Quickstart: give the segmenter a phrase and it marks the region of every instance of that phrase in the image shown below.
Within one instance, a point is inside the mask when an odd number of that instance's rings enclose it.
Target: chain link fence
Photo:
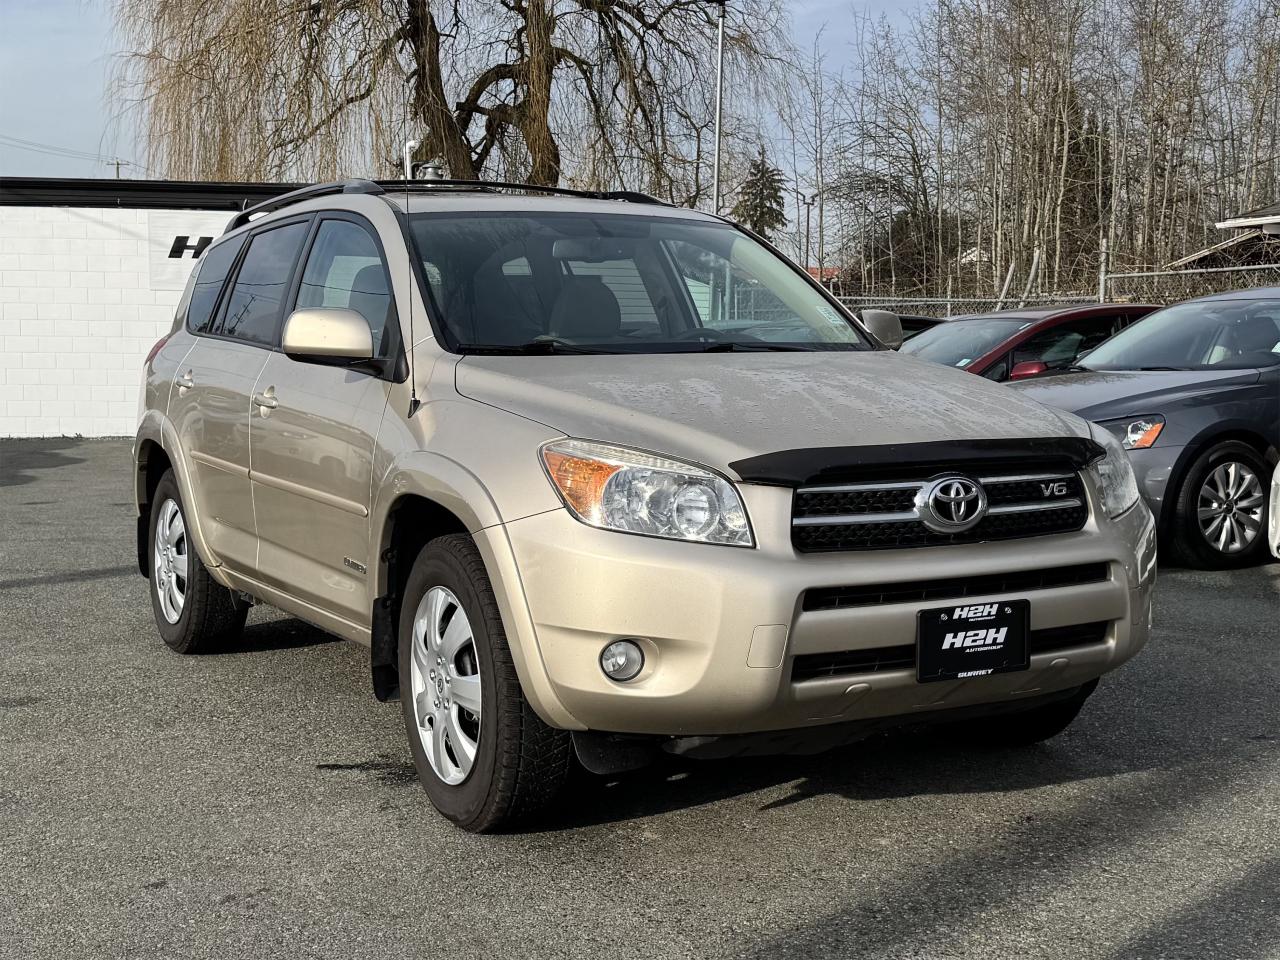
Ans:
[[[1280,264],[1269,265],[1115,273],[1104,274],[1100,278],[1100,289],[1106,300],[1166,304],[1229,291],[1280,285]]]
[[[1061,293],[1013,294],[1003,298],[868,295],[840,296],[841,302],[854,311],[866,307],[889,310],[901,314],[943,318],[1025,307],[1113,302],[1168,304],[1224,292],[1280,285],[1280,264],[1215,268],[1138,271],[1113,273],[1099,272],[1097,292],[1074,291]]]
[[[915,315],[941,318],[974,314],[981,314],[1007,309],[1078,303],[1090,303],[1098,301],[1096,295],[1073,292],[1060,294],[1041,293],[1024,297],[1020,295],[1006,298],[1003,302],[998,297],[982,298],[960,297],[944,298],[921,298],[885,296],[841,296],[839,301],[854,311],[864,308],[884,309],[903,315]]]

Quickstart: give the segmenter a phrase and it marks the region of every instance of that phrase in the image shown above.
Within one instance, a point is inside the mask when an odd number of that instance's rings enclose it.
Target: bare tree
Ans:
[[[706,0],[233,0],[117,0],[117,23],[126,48],[117,76],[116,95],[144,110],[149,166],[175,177],[230,179],[323,178],[351,172],[383,172],[394,163],[400,140],[422,134],[421,156],[441,156],[455,177],[474,178],[486,172],[553,185],[568,173],[597,183],[620,182],[686,201],[700,197],[702,144],[710,123],[712,81],[706,68],[714,37],[717,5]],[[737,78],[766,71],[786,34],[776,0],[745,0],[731,4],[727,38],[729,68]]]

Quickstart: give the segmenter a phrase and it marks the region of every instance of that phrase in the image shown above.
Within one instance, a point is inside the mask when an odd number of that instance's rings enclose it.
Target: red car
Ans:
[[[996,381],[1025,379],[1049,371],[1070,367],[1085,353],[1157,308],[1156,304],[1112,304],[1062,305],[1017,309],[953,318],[923,331],[904,343],[901,352],[964,369]]]

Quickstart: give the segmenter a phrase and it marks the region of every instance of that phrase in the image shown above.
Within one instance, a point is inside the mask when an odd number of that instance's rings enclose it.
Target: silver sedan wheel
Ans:
[[[160,506],[155,532],[155,541],[153,547],[153,587],[156,592],[162,614],[169,623],[176,624],[180,618],[184,607],[188,581],[189,553],[184,520],[179,505],[172,499],[168,499]]]
[[[1263,527],[1264,494],[1259,476],[1248,466],[1235,461],[1219,464],[1204,481],[1198,497],[1198,520],[1202,534],[1211,547],[1224,554],[1235,554],[1244,551],[1255,541]]]
[[[474,635],[465,611],[455,595],[446,588],[437,586],[429,589],[418,605],[413,622],[410,689],[417,728],[423,750],[435,774],[446,784],[455,785],[466,780],[475,762],[481,721],[481,681]]]

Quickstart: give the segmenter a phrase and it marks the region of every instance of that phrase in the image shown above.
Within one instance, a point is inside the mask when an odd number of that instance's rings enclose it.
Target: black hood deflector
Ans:
[[[1090,438],[982,439],[863,446],[831,447],[787,450],[739,460],[729,464],[743,482],[792,487],[903,475],[917,476],[931,471],[1013,469],[1048,467],[1068,463],[1077,471],[1105,454],[1103,447]]]

